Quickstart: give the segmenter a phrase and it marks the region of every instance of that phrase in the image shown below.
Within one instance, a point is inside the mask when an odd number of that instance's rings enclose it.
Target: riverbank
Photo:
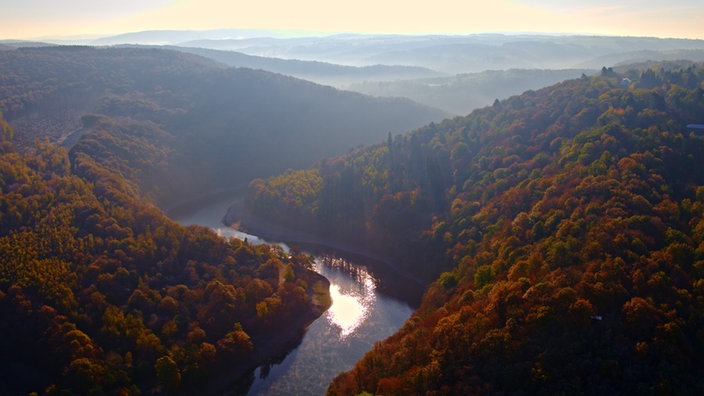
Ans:
[[[254,379],[254,375],[257,369],[277,363],[300,345],[310,326],[326,312],[332,303],[329,291],[330,283],[326,277],[314,271],[301,269],[296,271],[296,277],[308,285],[306,289],[308,300],[307,307],[296,314],[292,315],[273,330],[264,332],[253,332],[249,334],[254,346],[252,353],[245,359],[221,365],[212,368],[211,377],[205,384],[200,384],[198,388],[190,387],[183,390],[184,394],[229,395],[245,395]],[[242,188],[232,188],[201,194],[190,200],[184,200],[166,209],[162,209],[169,217],[185,225],[196,224],[216,229],[222,227],[222,217],[232,201],[241,195]]]
[[[428,283],[419,277],[404,271],[396,265],[391,257],[381,255],[364,246],[341,242],[332,238],[290,228],[274,223],[255,214],[246,207],[243,196],[232,202],[222,220],[223,224],[236,230],[256,235],[264,240],[273,241],[282,241],[292,244],[300,244],[331,248],[338,251],[347,253],[351,255],[365,257],[383,265],[396,275],[412,281],[422,290],[427,289]]]
[[[331,305],[331,300],[329,291],[330,283],[327,278],[313,271],[306,270],[306,274],[299,277],[309,285],[307,292],[310,303],[308,309],[300,314],[291,317],[285,326],[279,326],[276,331],[250,335],[253,342],[254,348],[247,362],[228,368],[224,368],[203,388],[186,390],[190,392],[211,395],[245,395],[254,379],[254,374],[257,368],[277,363],[300,345],[310,325],[324,314]]]
[[[341,372],[350,370],[371,348],[373,344],[394,334],[410,316],[417,306],[424,288],[401,273],[391,270],[389,265],[365,256],[366,251],[349,245],[345,246],[308,233],[296,232],[280,227],[270,227],[268,222],[259,227],[253,222],[257,219],[249,216],[246,230],[252,233],[250,242],[258,244],[260,235],[272,242],[283,241],[294,242],[299,248],[315,257],[315,274],[311,277],[324,280],[324,284],[317,289],[325,290],[325,297],[333,287],[343,297],[334,302],[324,297],[317,302],[322,313],[319,317],[297,314],[282,322],[273,332],[250,334],[255,342],[256,350],[251,360],[233,362],[237,367],[222,366],[212,376],[216,381],[193,391],[189,394],[215,394],[263,396],[276,396],[281,394],[318,395],[324,394],[328,384]],[[223,216],[234,203],[242,205],[241,195],[233,191],[232,195],[204,194],[193,206],[187,203],[168,215],[184,225],[197,224],[220,230],[224,228]],[[353,330],[349,330],[347,319],[339,313],[359,314],[356,309],[349,310],[350,304],[362,312]],[[313,280],[303,279],[310,287],[305,289],[310,292],[316,291]],[[348,263],[346,267],[326,264],[329,260]],[[263,232],[257,236],[257,230],[278,232]],[[331,301],[332,308],[325,310]],[[317,299],[311,298],[314,306]],[[323,250],[318,246],[329,246]],[[334,249],[331,245],[343,248]]]

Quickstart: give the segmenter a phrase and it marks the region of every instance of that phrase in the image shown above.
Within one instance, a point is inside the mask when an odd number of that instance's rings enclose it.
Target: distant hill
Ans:
[[[621,67],[636,63],[649,62],[654,62],[675,61],[686,60],[694,62],[704,62],[704,49],[686,49],[684,50],[670,50],[656,51],[652,50],[632,51],[628,51],[621,53],[611,54],[600,57],[585,63],[594,66],[599,64],[606,65],[612,65],[617,67]]]
[[[0,48],[5,49],[15,49],[25,47],[42,47],[50,46],[55,45],[47,42],[26,41],[21,40],[0,40]]]
[[[151,30],[125,33],[91,40],[89,44],[101,46],[106,45],[131,44],[164,45],[175,45],[180,43],[198,40],[232,38],[242,38],[261,37],[265,36],[272,37],[276,37],[280,36],[275,31],[244,29],[215,29],[213,30]]]
[[[277,38],[249,38],[194,41],[180,44],[185,46],[237,51],[253,55],[291,59],[312,60],[358,66],[379,64],[417,66],[449,74],[473,73],[488,70],[523,69],[598,69],[604,66],[613,66],[613,60],[628,61],[624,54],[648,51],[655,53],[680,52],[704,49],[704,40],[666,39],[639,37],[480,34],[476,35],[454,36],[427,35],[423,36],[383,35],[338,35],[325,37]]]
[[[679,68],[661,67],[619,74],[605,67],[601,76],[579,78],[503,100],[465,116],[441,122],[337,158],[331,158],[310,169],[295,171],[250,184],[249,207],[259,216],[392,256],[406,271],[435,280],[425,294],[423,304],[398,333],[379,343],[349,372],[338,377],[328,390],[328,395],[373,394],[703,394],[701,373],[704,369],[704,281],[704,140],[686,125],[701,122],[704,111],[704,64]]]
[[[434,35],[378,35],[344,34],[326,36],[314,35],[310,32],[286,32],[234,30],[212,30],[208,31],[146,31],[108,37],[89,42],[96,45],[139,44],[177,45],[184,47],[196,47],[239,52],[262,57],[316,61],[353,66],[396,65],[420,67],[451,75],[492,70],[521,69],[599,69],[603,66],[612,66],[620,62],[637,62],[647,60],[641,57],[649,53],[650,60],[673,60],[668,57],[678,53],[685,57],[700,55],[688,51],[704,50],[704,40],[676,39],[665,39],[645,37],[515,34]]]
[[[642,73],[648,70],[656,70],[660,73],[687,69],[693,67],[695,67],[702,62],[679,59],[677,60],[662,60],[658,61],[648,60],[637,62],[617,65],[612,68],[611,69],[627,77],[637,81],[642,85]]]
[[[137,169],[146,192],[163,204],[235,184],[245,184],[252,178],[310,164],[325,156],[343,153],[357,146],[383,140],[389,132],[398,133],[444,117],[444,113],[403,99],[377,99],[271,73],[242,68],[231,68],[199,56],[161,49],[69,47],[55,47],[0,52],[0,109],[14,128],[18,147],[30,147],[35,139],[46,137],[55,142],[74,142],[77,136],[86,133],[73,149],[103,155],[101,161],[127,162]],[[144,161],[152,157],[147,150],[145,158],[135,158],[133,153],[118,149],[122,139],[128,139],[142,149],[150,146],[165,156],[161,162]]]
[[[456,41],[445,44],[429,46],[422,49],[403,49],[372,56],[368,59],[381,63],[393,61],[397,64],[412,64],[443,71],[470,72],[491,69],[531,68],[543,69],[598,68],[612,63],[602,63],[602,56],[643,50],[664,51],[679,49],[704,49],[704,41],[648,38],[566,36],[528,36],[503,36],[492,39],[470,38],[463,42]]]
[[[263,70],[295,77],[326,85],[338,87],[345,87],[350,84],[374,81],[426,78],[439,76],[440,73],[425,68],[410,66],[376,65],[358,67],[333,64],[325,62],[274,58],[255,56],[233,51],[226,51],[192,47],[171,47],[173,49],[206,57],[233,67],[244,67]]]
[[[490,105],[497,99],[504,99],[528,90],[539,89],[565,80],[579,77],[583,74],[592,75],[598,71],[587,69],[550,70],[525,69],[511,69],[500,71],[496,70],[445,77],[418,79],[408,79],[392,81],[371,81],[350,85],[346,89],[376,96],[406,97],[420,103],[459,115],[467,114],[475,109]]]

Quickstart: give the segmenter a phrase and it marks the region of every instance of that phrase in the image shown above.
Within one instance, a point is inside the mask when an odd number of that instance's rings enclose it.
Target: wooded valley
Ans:
[[[180,394],[222,392],[277,352],[275,347],[297,337],[330,306],[329,281],[312,270],[312,257],[299,251],[219,237],[207,227],[178,225],[163,214],[166,209],[212,193],[243,190],[248,213],[283,227],[320,236],[387,260],[399,271],[427,285],[421,306],[395,335],[377,343],[351,371],[339,375],[328,388],[328,395],[562,394],[701,394],[704,349],[704,152],[704,65],[687,61],[649,62],[628,67],[612,67],[491,103],[464,116],[444,119],[447,113],[405,99],[375,98],[260,70],[229,67],[212,59],[164,48],[101,48],[70,46],[0,50],[0,306],[1,394]]]

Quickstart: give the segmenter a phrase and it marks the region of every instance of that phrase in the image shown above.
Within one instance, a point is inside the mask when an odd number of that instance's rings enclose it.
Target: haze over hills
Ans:
[[[205,31],[201,32],[179,32],[170,37],[170,42],[185,47],[184,51],[200,54],[230,65],[258,68],[376,96],[397,96],[406,98],[459,115],[490,104],[496,99],[503,99],[530,89],[536,89],[583,74],[594,74],[603,67],[651,61],[704,60],[704,41],[639,37],[580,36],[523,34],[425,35],[376,35],[342,34],[327,36],[283,37],[280,32],[232,33],[226,38],[228,31]],[[128,35],[135,42],[153,42],[155,36],[166,42],[169,32],[141,32]],[[198,33],[203,38],[187,41],[179,40]],[[117,36],[104,39],[116,43],[126,37]]]
[[[80,135],[97,128],[104,128],[118,135],[141,130],[140,135],[130,137],[166,155],[159,166],[141,165],[143,181],[160,202],[171,202],[222,187],[225,180],[245,184],[253,177],[282,171],[289,167],[301,167],[327,155],[339,154],[362,144],[383,140],[389,132],[398,133],[444,117],[445,113],[402,99],[377,99],[263,71],[230,68],[202,57],[164,49],[57,47],[0,52],[0,87],[3,93],[0,108],[15,129],[15,139],[19,147],[31,147],[34,139],[47,137],[53,142],[75,142]],[[120,161],[146,160],[126,151]],[[106,145],[95,140],[98,134],[86,137],[93,142],[92,150]],[[78,142],[79,147],[89,147],[88,142]],[[107,158],[116,153],[105,153]]]
[[[432,70],[415,66],[379,65],[363,66],[359,67],[336,64],[318,61],[307,61],[292,59],[287,59],[248,55],[240,52],[208,49],[206,48],[173,46],[168,48],[209,58],[233,67],[244,67],[269,71],[307,80],[320,84],[333,86],[343,89],[349,88],[351,84],[369,81],[402,80],[435,77],[442,74]]]
[[[35,41],[15,40],[0,40],[0,49],[4,50],[15,49],[26,47],[39,47],[52,46],[56,44],[48,42]]]
[[[580,36],[485,34],[454,36],[431,35],[421,36],[387,35],[365,35],[343,34],[324,37],[279,38],[269,37],[193,41],[176,43],[181,46],[198,47],[237,51],[253,55],[290,59],[311,60],[358,66],[380,64],[418,66],[449,74],[468,73],[481,71],[520,68],[556,69],[577,68],[599,69],[603,66],[613,66],[609,63],[605,64],[599,59],[604,56],[649,51],[648,57],[664,51],[704,49],[704,40],[665,39],[637,37]]]
[[[203,48],[173,46],[167,48],[203,56],[234,67],[246,67],[284,74],[326,85],[379,97],[403,97],[457,115],[467,114],[473,110],[490,104],[496,99],[503,99],[531,89],[538,89],[571,78],[576,78],[583,74],[597,74],[597,69],[540,70],[536,69],[512,69],[504,71],[495,70],[451,76],[446,76],[432,70],[415,66],[374,65],[370,66],[348,66],[316,61],[305,61],[290,59],[273,58],[249,55],[234,51],[214,50]]]
[[[352,369],[331,383],[329,395],[390,394],[703,394],[704,358],[704,140],[696,124],[704,124],[704,64],[693,62],[704,50],[704,41],[648,38],[488,34],[464,36],[341,35],[325,37],[259,37],[260,32],[187,32],[155,31],[105,38],[116,47],[50,46],[4,42],[0,57],[0,312],[6,320],[1,323],[0,393],[152,394],[219,390],[202,387],[231,366],[240,371],[274,356],[267,346],[301,330],[329,304],[326,281],[312,272],[307,255],[218,237],[204,226],[180,227],[159,211],[208,194],[247,189],[246,203],[228,212],[228,221],[298,231],[325,243],[386,260],[394,270],[429,284],[421,306],[395,336],[380,342]],[[408,96],[465,115],[443,120],[446,113],[406,99],[375,98],[312,83],[288,75],[344,84],[381,95]]]
[[[596,74],[597,70],[583,69],[551,70],[527,69],[511,69],[507,70],[495,70],[444,77],[388,81],[371,81],[349,85],[347,89],[375,96],[386,96],[405,97],[432,107],[439,108],[457,115],[465,115],[476,109],[489,105],[495,100],[502,99],[530,90],[542,88],[565,80],[579,77],[584,74],[589,75]]]
[[[86,44],[96,45],[100,46],[105,45],[135,44],[154,45],[173,45],[200,40],[214,40],[230,38],[235,38],[240,39],[262,37],[281,37],[284,35],[272,30],[238,29],[217,29],[213,30],[154,30],[135,32],[131,32],[89,40]]]
[[[671,57],[688,57],[687,51],[704,49],[704,41],[687,39],[665,39],[649,37],[626,37],[570,35],[507,34],[439,35],[385,35],[343,34],[324,36],[303,32],[293,32],[254,30],[221,29],[198,31],[171,31],[167,30],[135,32],[89,40],[76,40],[73,44],[94,45],[117,45],[121,44],[170,45],[236,51],[251,55],[275,58],[317,61],[354,66],[389,65],[417,66],[448,74],[480,72],[486,70],[521,69],[561,69],[576,68],[599,69],[603,66],[612,66],[618,62],[652,60],[676,60]]]
[[[625,66],[636,63],[641,63],[646,61],[655,62],[674,61],[687,60],[696,62],[700,62],[704,61],[704,50],[700,49],[679,49],[675,50],[671,50],[655,51],[651,50],[629,51],[602,56],[594,60],[591,64],[600,63],[604,65]]]
[[[374,35],[344,34],[320,36],[278,31],[221,29],[201,31],[146,31],[129,33],[81,42],[93,45],[167,45],[173,49],[201,55],[231,66],[260,69],[376,96],[397,96],[406,98],[459,115],[529,89],[537,89],[583,73],[592,74],[604,67],[651,61],[678,60],[704,61],[704,41],[639,37],[579,36],[522,34],[428,35]],[[15,42],[6,42],[11,48],[22,44]],[[573,75],[562,70],[576,70]]]

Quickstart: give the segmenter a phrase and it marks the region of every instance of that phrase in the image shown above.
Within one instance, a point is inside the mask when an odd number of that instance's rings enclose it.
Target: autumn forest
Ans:
[[[351,370],[338,375],[327,389],[327,395],[704,394],[704,154],[704,64],[685,61],[651,63],[612,68],[493,102],[464,116],[450,118],[442,111],[401,98],[374,98],[259,70],[230,67],[209,58],[168,49],[120,47],[99,48],[66,46],[0,50],[0,273],[0,394],[221,394],[299,335],[331,306],[329,280],[314,271],[312,257],[302,250],[221,237],[208,227],[179,225],[165,214],[169,209],[212,192],[239,191],[244,198],[240,208],[222,215],[227,224],[265,233],[264,222],[326,238],[361,253],[381,257],[424,286],[422,303],[396,334],[378,342]]]

